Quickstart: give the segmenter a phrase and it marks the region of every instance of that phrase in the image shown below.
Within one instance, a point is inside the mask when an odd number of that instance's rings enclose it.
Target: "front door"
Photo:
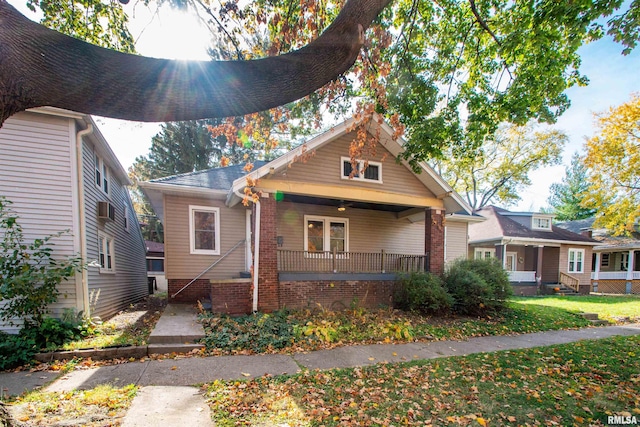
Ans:
[[[517,253],[507,253],[506,257],[506,261],[505,268],[508,271],[516,271],[517,269]]]

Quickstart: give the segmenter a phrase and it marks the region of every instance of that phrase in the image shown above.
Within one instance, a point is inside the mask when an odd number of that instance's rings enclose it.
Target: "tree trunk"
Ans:
[[[95,46],[48,29],[27,19],[4,0],[0,0],[0,126],[10,116],[25,109],[42,106],[53,106],[83,113],[137,121],[172,121],[241,115],[263,110],[294,101],[311,93],[337,77],[352,66],[364,41],[364,31],[391,0],[348,0],[340,14],[319,38],[299,50],[279,56],[247,61],[175,61],[125,54]]]
[[[0,427],[18,427],[19,425],[14,421],[3,402],[0,402]]]

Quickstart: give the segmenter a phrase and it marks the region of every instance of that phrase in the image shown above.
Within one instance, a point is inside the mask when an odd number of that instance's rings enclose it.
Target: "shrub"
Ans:
[[[505,307],[507,298],[511,295],[512,289],[506,272],[496,260],[459,260],[451,264],[444,276],[445,287],[454,299],[454,311],[461,314],[470,314],[474,315],[481,314],[487,311],[496,311]]]
[[[414,273],[403,278],[398,283],[394,293],[394,302],[395,306],[406,311],[412,311],[427,314],[435,314],[448,312],[452,308],[454,301],[452,297],[443,286],[441,278],[435,275],[428,273]]]
[[[19,366],[25,365],[30,363],[37,351],[35,343],[32,339],[19,335],[12,335],[0,332],[0,370],[6,370],[15,368]]]
[[[9,201],[0,196],[0,299],[5,300],[0,310],[0,319],[7,321],[12,325],[15,318],[21,319],[26,323],[38,326],[44,321],[48,310],[48,305],[56,301],[58,296],[58,286],[62,281],[67,279],[83,268],[80,258],[70,258],[63,260],[57,260],[53,258],[53,250],[50,246],[52,239],[61,235],[59,233],[36,239],[30,244],[25,243],[22,228],[18,223],[18,218],[8,207]]]

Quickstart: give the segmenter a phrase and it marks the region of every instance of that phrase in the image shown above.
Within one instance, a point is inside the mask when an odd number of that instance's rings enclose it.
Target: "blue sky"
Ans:
[[[632,92],[640,92],[640,47],[626,57],[621,55],[621,46],[606,38],[582,47],[580,51],[583,60],[581,72],[589,77],[591,83],[585,87],[573,87],[566,92],[573,104],[558,121],[555,127],[567,133],[570,139],[563,156],[563,165],[541,169],[531,173],[532,186],[522,192],[522,201],[511,208],[515,210],[538,210],[546,205],[549,187],[552,183],[561,181],[573,152],[582,152],[585,138],[593,135],[593,114],[628,101]],[[143,55],[176,59],[195,59],[206,60],[207,31],[194,16],[173,11],[165,6],[158,14],[134,0],[125,7],[131,19],[130,29],[137,41],[137,49]],[[146,154],[153,136],[159,131],[159,124],[139,123],[110,119],[96,118],[100,129],[125,168],[129,167],[138,155]],[[32,20],[38,18],[26,9],[25,0],[8,0]]]

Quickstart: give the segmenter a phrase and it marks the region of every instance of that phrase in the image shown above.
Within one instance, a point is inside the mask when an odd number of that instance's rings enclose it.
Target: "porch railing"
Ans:
[[[509,279],[512,282],[536,282],[536,276],[535,278],[536,272],[534,271],[508,271]]]
[[[600,271],[598,274],[598,280],[626,280],[628,272],[624,271],[618,271],[610,272],[612,271],[604,272]],[[633,271],[632,274],[632,280],[640,280],[640,271]],[[595,272],[591,272],[591,278],[595,280]]]
[[[422,271],[427,271],[428,261],[428,255],[414,255],[387,253],[383,251],[377,252],[318,252],[283,250],[278,250],[278,272],[291,272],[302,273],[313,272],[356,273],[404,273]]]
[[[559,283],[565,286],[574,289],[577,293],[579,290],[579,279],[563,272],[559,272]]]

